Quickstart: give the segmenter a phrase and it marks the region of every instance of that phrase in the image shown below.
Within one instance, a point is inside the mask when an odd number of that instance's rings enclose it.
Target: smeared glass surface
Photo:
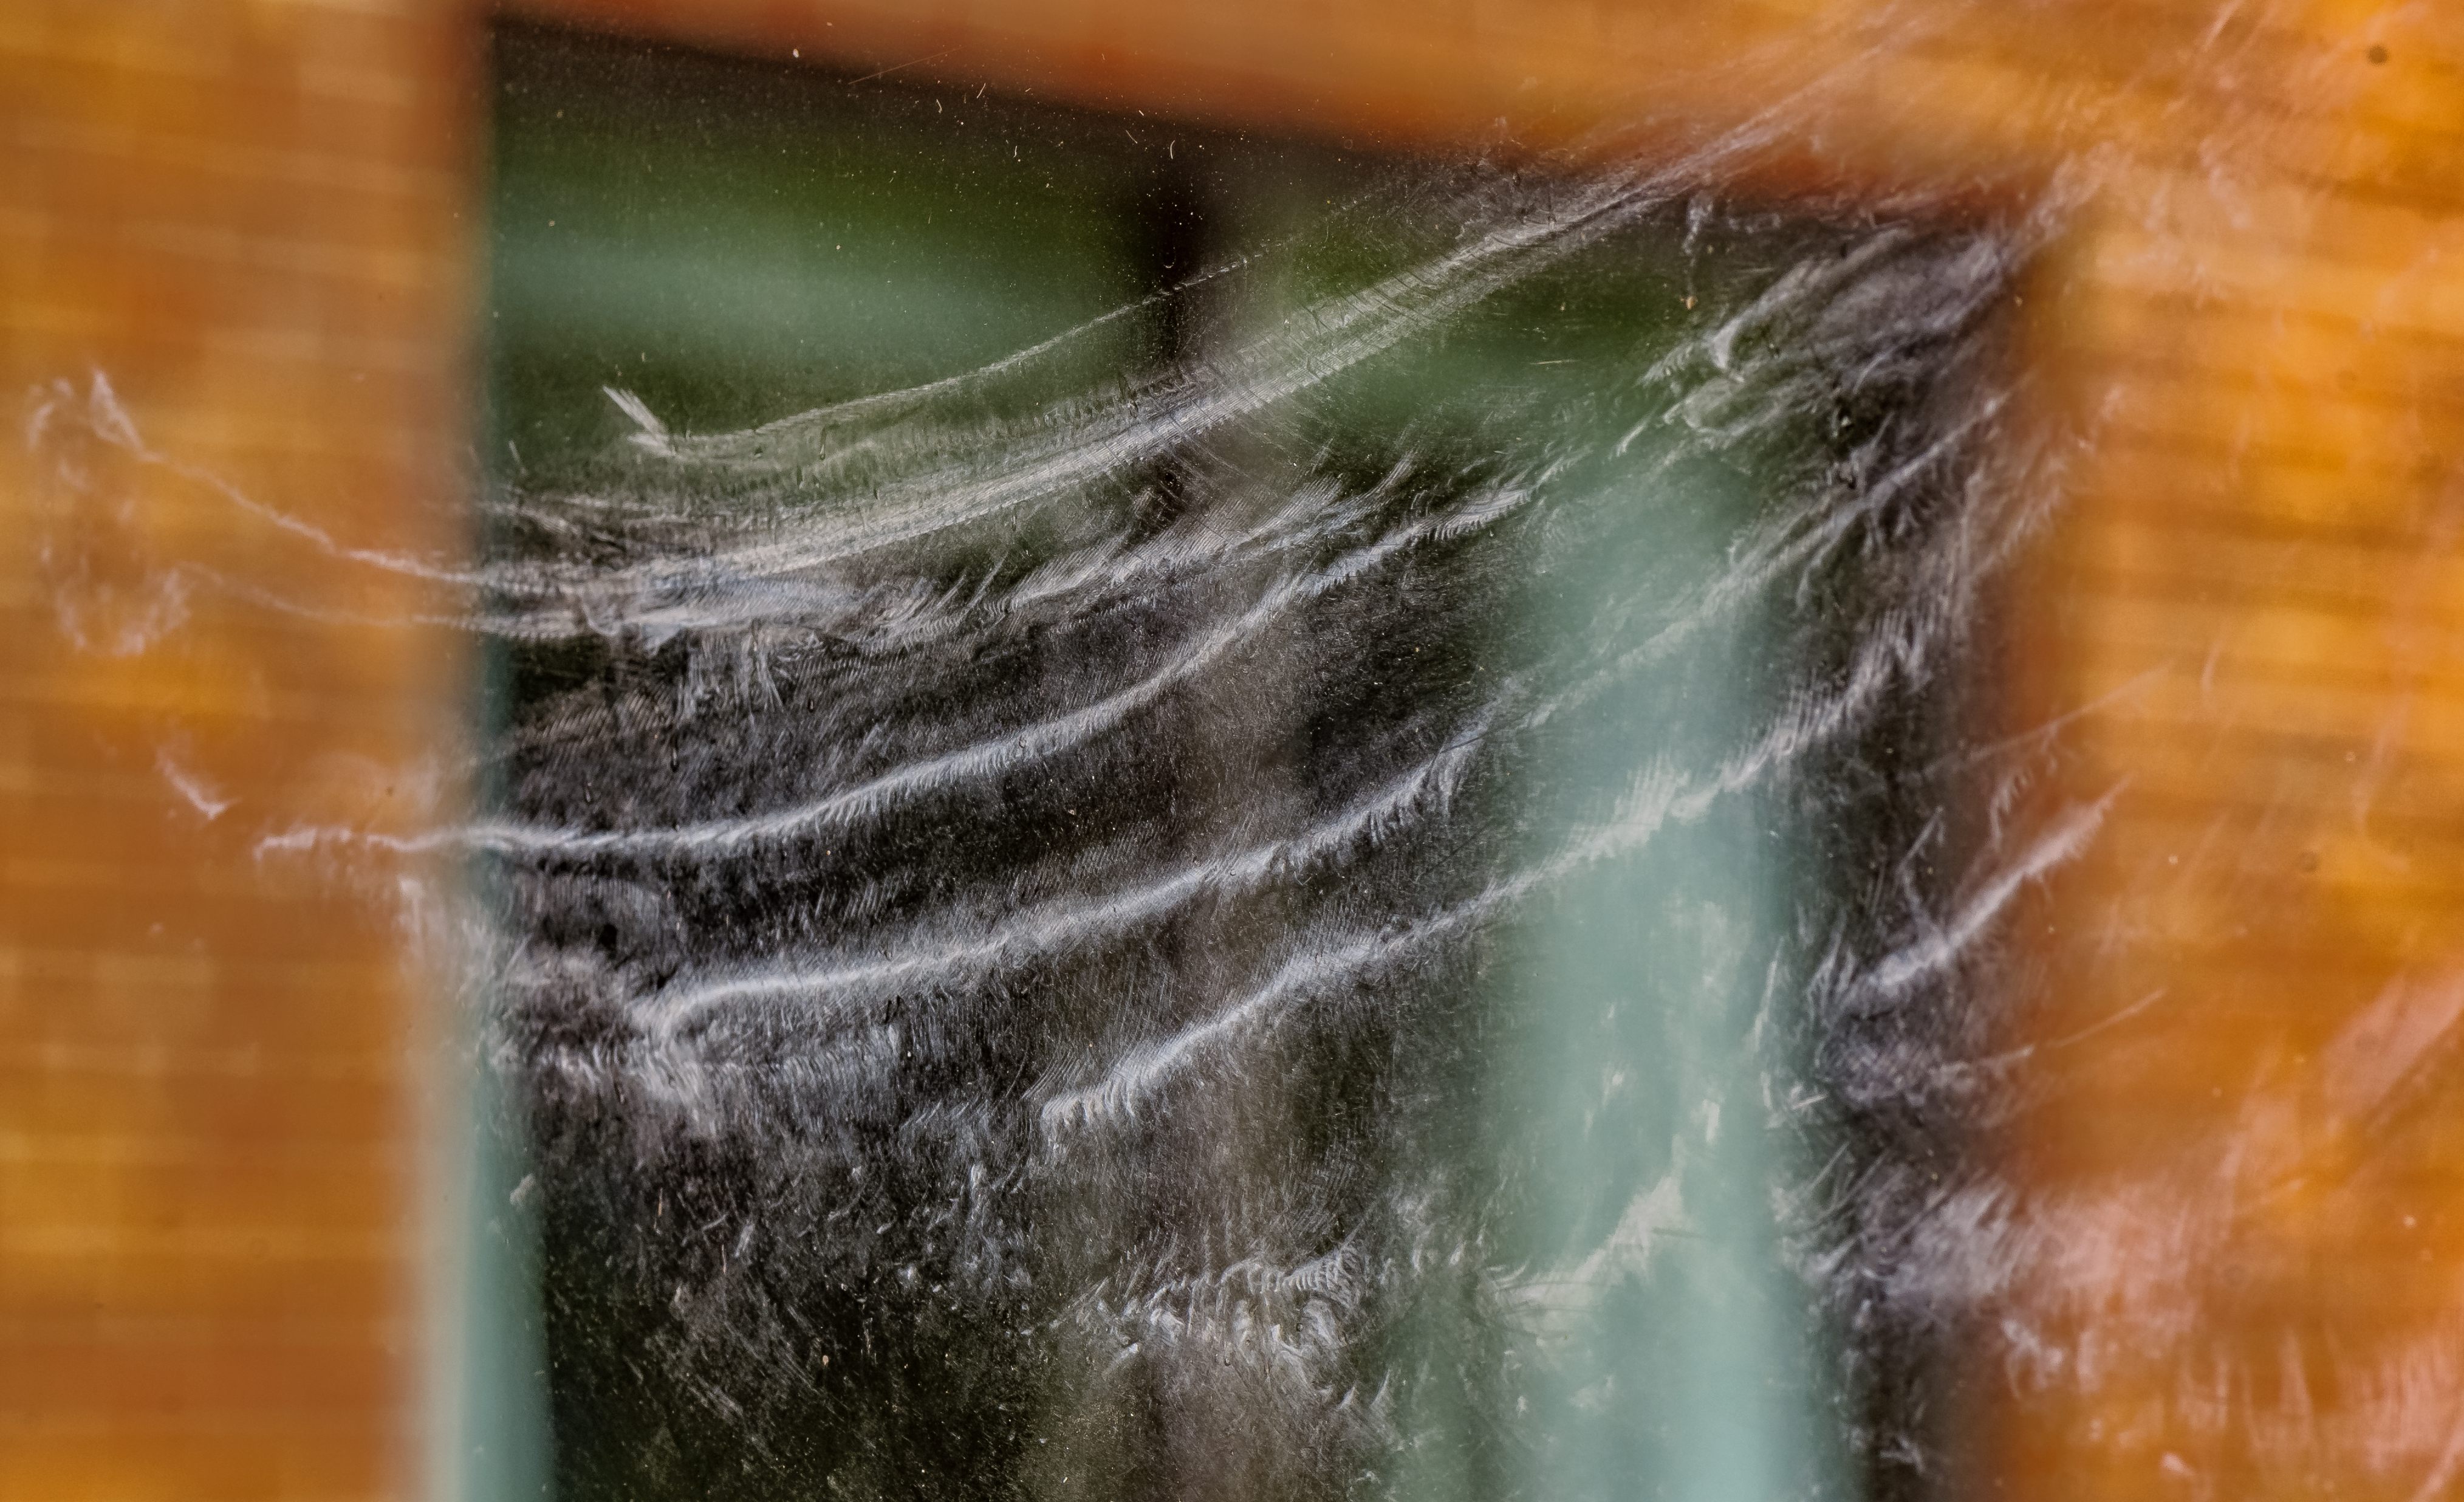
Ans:
[[[1945,1002],[1999,906],[2094,815],[2000,850],[1960,736],[1984,591],[2028,518],[1987,463],[2004,434],[1992,320],[2020,252],[2011,231],[1724,200],[1713,159],[1637,176],[1559,164],[1404,163],[878,82],[857,86],[514,33],[500,42],[490,502],[476,628],[498,645],[486,812],[460,831],[489,903],[490,1043],[528,1154],[519,1207],[538,1218],[556,1482],[563,1496],[1803,1496],[1886,1489],[1925,1447],[1957,1289],[1893,1278],[1910,1240],[1935,1228],[1979,1026]]]

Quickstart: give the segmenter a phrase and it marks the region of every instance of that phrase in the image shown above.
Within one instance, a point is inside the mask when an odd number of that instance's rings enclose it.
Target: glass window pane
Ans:
[[[494,806],[470,839],[494,908],[492,1038],[537,1234],[555,1487],[568,1497],[1054,1494],[1764,1497],[1852,1493],[1923,1342],[1840,1307],[1810,1267],[1861,1252],[1837,1185],[1903,1150],[1843,1093],[1842,1040],[1927,1026],[1913,987],[1838,983],[1840,954],[1929,874],[1876,853],[1948,848],[1933,734],[1956,703],[1931,665],[1998,523],[1955,507],[2002,258],[1973,235],[1713,201],[1677,178],[1603,177],[1567,165],[1419,161],[516,30],[500,33],[490,361]]]

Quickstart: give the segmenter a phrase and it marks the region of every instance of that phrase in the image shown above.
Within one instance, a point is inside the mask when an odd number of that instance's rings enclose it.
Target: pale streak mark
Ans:
[[[1266,982],[1225,1008],[1164,1039],[1135,1046],[1098,1083],[1051,1097],[1041,1110],[1040,1118],[1048,1138],[1070,1124],[1089,1124],[1134,1113],[1138,1102],[1175,1075],[1195,1054],[1334,983],[1362,977],[1451,936],[1474,928],[1545,886],[1582,867],[1641,846],[1670,818],[1680,780],[1665,767],[1656,767],[1640,779],[1620,818],[1588,834],[1544,865],[1489,886],[1472,897],[1397,930],[1306,950],[1289,958]]]
[[[714,573],[737,580],[772,576],[844,561],[1044,499],[1271,406],[1284,402],[1609,233],[1659,200],[1644,184],[1620,184],[1590,188],[1563,211],[1489,230],[1467,246],[1375,285],[1305,310],[1287,321],[1304,326],[1297,335],[1263,339],[1208,367],[1212,380],[1189,369],[1150,387],[1146,399],[1105,409],[1101,427],[1014,457],[996,476],[981,477],[977,464],[948,466],[909,478],[868,498],[863,519],[812,530],[802,538],[740,547],[707,561]],[[660,584],[665,561],[596,574],[587,585],[603,594]]]
[[[664,828],[589,831],[496,821],[401,837],[321,827],[290,830],[259,842],[259,853],[313,849],[324,844],[354,842],[408,853],[457,848],[498,854],[708,853],[806,833],[876,815],[885,807],[1047,758],[1101,735],[1232,652],[1280,615],[1352,582],[1415,544],[1457,536],[1507,516],[1529,498],[1529,492],[1510,490],[1449,514],[1417,520],[1305,576],[1285,579],[1236,620],[1219,627],[1151,675],[1078,710],[883,773],[852,788],[806,804],[766,813]]]
[[[1946,929],[1884,957],[1859,987],[1871,994],[1888,999],[1948,968],[1990,927],[2022,888],[2082,854],[2127,784],[2117,784],[2093,804],[2075,806],[2029,850],[1968,902]]]
[[[155,758],[157,770],[207,822],[212,822],[232,806],[234,799],[219,795],[194,771],[181,765],[167,749],[160,749]]]
[[[752,1000],[823,997],[835,1001],[927,980],[981,972],[1030,955],[1055,952],[1115,933],[1207,895],[1247,892],[1288,871],[1310,868],[1365,837],[1371,838],[1427,800],[1448,801],[1481,741],[1478,728],[1358,804],[1297,837],[1268,843],[1227,856],[1187,864],[1167,878],[1085,902],[1051,902],[1004,922],[979,939],[910,946],[907,953],[880,955],[815,967],[801,966],[742,973],[674,988],[639,1000],[634,1012],[666,1039],[712,1009]]]
[[[1228,1007],[1159,1042],[1136,1046],[1097,1083],[1048,1099],[1040,1115],[1047,1138],[1070,1124],[1089,1124],[1133,1113],[1137,1102],[1172,1077],[1193,1054],[1339,979],[1366,974],[1435,941],[1477,926],[1580,869],[1639,850],[1665,826],[1699,821],[1723,798],[1743,791],[1805,751],[1853,728],[1880,698],[1891,675],[1892,652],[1871,645],[1861,652],[1848,684],[1826,703],[1792,705],[1752,746],[1725,762],[1713,776],[1695,785],[1663,760],[1639,774],[1615,816],[1560,850],[1548,861],[1400,930],[1295,955],[1262,985]],[[2082,849],[2119,787],[2096,806],[2083,827],[2058,829],[1962,915],[1951,933],[1961,944],[1972,939],[2017,886]]]

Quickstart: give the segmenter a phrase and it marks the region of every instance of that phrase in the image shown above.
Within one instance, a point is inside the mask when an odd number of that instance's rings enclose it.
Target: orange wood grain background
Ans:
[[[2061,1340],[1972,1420],[2013,1497],[2409,1497],[2464,1494],[2464,1093],[2453,1048],[2464,998],[2464,8],[2445,0],[532,0],[522,14],[1238,123],[1309,125],[1393,143],[1594,140],[1669,156],[1740,130],[1764,133],[1735,170],[1758,189],[2059,204],[2059,232],[2027,285],[2019,351],[2048,431],[2074,433],[2061,510],[2011,588],[2012,724],[2064,715],[2055,799],[2114,800],[2098,839],[2021,916],[2051,996],[2018,1048],[2123,1018],[2057,1066],[2060,1089],[2007,1147],[2022,1184],[2009,1287]],[[393,898],[312,859],[265,859],[253,832],[289,820],[407,828],[449,809],[461,663],[446,632],[368,623],[420,613],[428,590],[334,547],[451,556],[469,397],[482,11],[439,0],[219,0],[127,7],[22,0],[0,12],[0,380],[19,407],[0,461],[0,1497],[363,1497],[419,1491],[436,1225],[434,1044],[449,1023]],[[286,580],[284,609],[212,587],[223,576]],[[317,527],[336,547],[270,521],[232,494]]]
[[[442,633],[353,623],[415,610],[414,590],[253,515],[223,485],[364,548],[435,548],[453,540],[472,263],[469,17],[418,5],[33,5],[0,6],[0,383],[10,414],[0,451],[0,1496],[13,1501],[406,1496],[417,1470],[432,1154],[421,1098],[438,1016],[392,906],[310,862],[259,859],[257,834],[296,820],[413,822],[441,736],[459,717],[458,649]],[[294,608],[274,610],[217,587],[209,577],[277,582]]]

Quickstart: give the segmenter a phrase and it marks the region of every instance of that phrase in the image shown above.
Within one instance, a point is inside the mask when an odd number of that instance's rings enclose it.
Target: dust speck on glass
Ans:
[[[489,780],[466,845],[489,914],[482,1053],[497,1139],[481,1167],[466,1477],[477,1492],[602,1499],[937,1496],[1743,1499],[1906,1494],[1941,1481],[1962,1328],[1956,1290],[1894,1274],[1972,1127],[1947,1063],[1972,1050],[1950,878],[1992,834],[1964,789],[1993,566],[2027,519],[1991,481],[2005,381],[1994,334],[2019,252],[1989,224],[1711,194],[1713,161],[1608,170],[1493,155],[1425,161],[951,88],[846,78],[545,32],[496,34],[485,528]]]

